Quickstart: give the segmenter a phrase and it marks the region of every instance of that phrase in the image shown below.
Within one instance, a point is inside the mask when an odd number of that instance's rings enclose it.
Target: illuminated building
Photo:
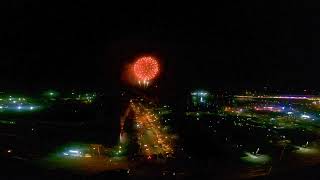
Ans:
[[[213,97],[209,92],[205,91],[195,91],[191,93],[191,102],[189,102],[190,110],[207,110],[211,108],[213,104]]]

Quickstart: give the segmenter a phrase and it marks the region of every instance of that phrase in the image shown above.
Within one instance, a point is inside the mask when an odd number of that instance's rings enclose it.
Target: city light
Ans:
[[[270,156],[266,155],[254,155],[250,153],[246,152],[245,154],[246,156],[240,158],[244,161],[249,163],[260,164],[265,164],[269,162],[270,162],[271,159]]]
[[[206,96],[208,95],[208,92],[202,91],[195,91],[197,92],[192,92],[191,95],[196,96],[203,96],[201,97]]]
[[[42,94],[45,96],[51,99],[53,99],[57,97],[57,95],[58,97],[60,93],[56,91],[52,90],[47,90],[49,91],[46,91]]]
[[[79,151],[77,150],[69,150],[70,153],[79,153]]]
[[[241,98],[256,99],[280,99],[297,100],[302,100],[319,101],[320,99],[320,97],[312,96],[249,96],[239,95],[234,96],[237,98]]]
[[[310,116],[308,115],[303,114],[302,113],[301,118],[306,119],[310,119]]]
[[[95,101],[96,99],[96,95],[97,97],[96,93],[85,93],[83,94],[78,94],[75,99],[75,100],[80,101],[84,103],[90,104],[91,103]]]
[[[137,128],[138,138],[139,143],[137,144],[141,144],[143,152],[142,153],[147,156],[149,156],[152,154],[160,154],[173,153],[172,143],[172,138],[165,130],[159,121],[159,118],[151,109],[147,108],[141,104],[136,103],[132,103],[131,106],[136,115],[136,123],[139,124],[139,128]]]
[[[8,98],[2,97],[0,103],[0,112],[15,112],[19,113],[26,112],[32,112],[36,110],[40,110],[41,108],[41,106],[34,103],[34,102],[35,101],[30,98],[18,97],[10,96]]]
[[[297,150],[296,151],[297,153],[306,154],[313,154],[320,153],[320,151],[319,150],[315,148],[307,147],[296,146]]]
[[[64,152],[63,153],[64,156],[77,157],[83,157],[82,152],[79,150],[73,149],[69,149],[71,150],[68,150]]]
[[[267,111],[278,112],[282,112],[284,109],[284,107],[280,107],[268,106],[264,106],[262,107],[255,107],[253,108],[257,111]]]

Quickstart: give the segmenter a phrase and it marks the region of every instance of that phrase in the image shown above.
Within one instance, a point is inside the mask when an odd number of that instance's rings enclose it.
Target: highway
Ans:
[[[173,153],[173,149],[172,146],[173,142],[173,138],[165,131],[163,127],[159,121],[159,117],[153,112],[151,108],[147,108],[146,106],[139,102],[131,102],[131,107],[134,112],[135,116],[136,127],[138,135],[138,143],[143,155],[149,156],[155,154],[160,154],[164,155]]]

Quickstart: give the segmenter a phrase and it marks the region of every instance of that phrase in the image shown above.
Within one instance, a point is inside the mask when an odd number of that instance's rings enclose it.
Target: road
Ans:
[[[173,147],[172,149],[173,141],[173,137],[169,135],[160,123],[159,118],[152,110],[152,109],[147,107],[140,102],[131,102],[131,107],[135,114],[135,118],[137,131],[138,135],[138,143],[143,154],[148,156],[154,154],[160,154],[164,155],[168,154],[173,153]]]

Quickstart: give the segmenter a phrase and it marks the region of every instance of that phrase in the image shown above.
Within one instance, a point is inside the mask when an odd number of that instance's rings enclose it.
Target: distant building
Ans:
[[[192,111],[193,110],[207,111],[211,109],[212,109],[213,101],[213,97],[209,92],[205,91],[193,91],[195,92],[191,92],[191,101],[188,102],[188,109]]]

